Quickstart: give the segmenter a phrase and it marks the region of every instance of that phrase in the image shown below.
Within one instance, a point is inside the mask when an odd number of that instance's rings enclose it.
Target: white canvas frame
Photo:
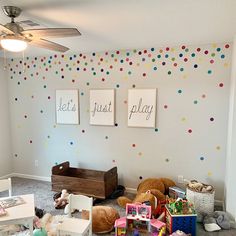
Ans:
[[[129,89],[128,92],[128,126],[131,127],[139,127],[154,128],[156,124],[156,116],[157,94],[157,89]]]
[[[79,124],[79,101],[78,90],[56,90],[56,123],[59,124]]]
[[[90,124],[93,125],[97,125],[114,126],[115,122],[115,90],[113,89],[91,89],[90,92]]]

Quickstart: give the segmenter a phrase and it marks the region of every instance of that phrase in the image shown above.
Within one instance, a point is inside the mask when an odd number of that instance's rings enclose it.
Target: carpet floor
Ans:
[[[34,194],[35,196],[35,205],[39,208],[43,209],[47,212],[53,215],[61,215],[63,214],[63,210],[58,210],[54,208],[53,201],[53,196],[56,192],[51,191],[51,183],[42,181],[28,179],[20,178],[12,178],[12,185],[13,195]],[[197,236],[236,236],[236,229],[227,230],[223,230],[216,232],[207,232],[203,229],[202,224],[197,224]],[[104,205],[114,207],[119,213],[121,217],[125,215],[125,210],[118,206],[116,202],[116,200],[105,200],[95,205]],[[6,196],[6,193],[0,193],[0,197]],[[114,231],[110,233],[105,235],[114,235]],[[131,197],[132,197],[132,194],[125,194],[127,195]]]

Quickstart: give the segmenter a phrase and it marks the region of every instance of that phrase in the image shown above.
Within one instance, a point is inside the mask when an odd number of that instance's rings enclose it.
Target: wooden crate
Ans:
[[[75,194],[81,194],[94,197],[95,198],[104,199],[108,197],[117,187],[118,182],[117,167],[115,167],[107,171],[100,171],[87,169],[77,168],[70,167],[70,162],[65,162],[58,165],[52,167],[51,184],[52,182],[52,191],[60,192],[62,189],[66,189],[71,192]]]

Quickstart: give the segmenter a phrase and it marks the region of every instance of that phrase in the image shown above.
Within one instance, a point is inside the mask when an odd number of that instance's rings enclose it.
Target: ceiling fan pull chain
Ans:
[[[6,54],[6,50],[4,48],[3,52],[4,50],[4,67],[3,67],[5,71],[7,68],[7,63]]]

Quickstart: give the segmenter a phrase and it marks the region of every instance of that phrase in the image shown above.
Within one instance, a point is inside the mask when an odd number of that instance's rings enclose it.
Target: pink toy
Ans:
[[[136,233],[136,236],[139,232],[150,232],[154,236],[165,236],[166,230],[166,224],[156,219],[151,219],[151,206],[143,204],[126,204],[126,216],[116,220],[115,225],[115,235],[118,236],[126,235],[127,231],[132,231]]]

